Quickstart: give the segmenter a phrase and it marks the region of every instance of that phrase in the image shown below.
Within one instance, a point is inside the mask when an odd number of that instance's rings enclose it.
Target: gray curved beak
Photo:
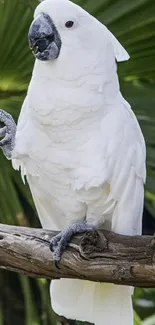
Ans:
[[[31,50],[36,58],[43,61],[52,60],[56,59],[59,55],[59,54],[61,47],[61,39],[59,34],[50,16],[44,13],[41,13],[40,15],[35,18],[30,27],[28,35],[29,45]]]
[[[36,54],[39,52],[41,53],[46,50],[49,45],[53,40],[54,42],[54,33],[52,21],[50,17],[46,14],[42,13],[33,21],[30,27],[28,35],[29,45],[34,54]]]

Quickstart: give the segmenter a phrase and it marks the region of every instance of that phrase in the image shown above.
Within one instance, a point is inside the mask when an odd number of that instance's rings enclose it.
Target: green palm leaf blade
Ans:
[[[8,1],[0,2],[0,19],[1,23],[0,34],[0,43],[2,44],[0,54],[0,88],[3,90],[26,90],[27,86],[30,76],[30,71],[32,68],[33,59],[29,52],[27,37],[28,28],[32,19],[32,14],[28,8],[26,8],[23,2],[15,1]]]

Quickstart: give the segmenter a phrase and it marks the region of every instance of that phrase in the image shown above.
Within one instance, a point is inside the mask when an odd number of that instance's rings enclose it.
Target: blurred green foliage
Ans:
[[[119,65],[119,73],[122,92],[125,98],[129,101],[137,116],[144,134],[147,145],[147,181],[145,195],[145,204],[153,216],[155,216],[155,62],[155,0],[136,0],[132,1],[118,0],[77,0],[76,2],[104,23],[118,38],[128,51],[131,56],[130,61]],[[17,120],[21,105],[26,93],[33,67],[33,57],[28,47],[27,37],[29,26],[32,20],[33,15],[32,13],[37,4],[37,0],[0,0],[0,107],[9,111]],[[43,279],[31,279],[1,270],[0,275],[0,325],[53,325],[60,323],[61,319],[55,315],[50,306],[48,282]],[[14,171],[11,165],[0,151],[0,166],[1,170],[0,177],[0,219],[2,223],[31,226],[40,226],[28,187],[23,185],[19,173]],[[133,300],[135,311],[135,325],[155,325],[155,289],[136,289]]]

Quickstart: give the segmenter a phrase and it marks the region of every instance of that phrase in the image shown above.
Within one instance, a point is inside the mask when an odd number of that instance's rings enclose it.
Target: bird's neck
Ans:
[[[88,67],[80,71],[75,67],[71,66],[69,70],[56,63],[52,65],[50,62],[41,62],[37,60],[35,64],[34,70],[28,93],[29,97],[30,105],[36,117],[41,123],[60,126],[74,123],[78,124],[83,123],[83,120],[93,121],[95,116],[101,117],[112,107],[116,106],[115,103],[119,95],[119,84],[116,69],[116,65],[112,66],[110,72],[106,71],[106,67],[104,65],[104,72],[102,65],[94,64],[94,66]]]
[[[117,72],[117,68],[115,60],[111,61],[106,64],[102,58],[99,60],[96,56],[92,58],[87,57],[89,58],[85,63],[79,60],[76,64],[72,59],[64,61],[59,59],[52,61],[48,61],[44,62],[36,60],[33,73],[32,80],[34,79],[41,82],[41,84],[45,82],[53,86],[54,84],[59,86],[61,89],[61,86],[69,90],[81,88],[91,92],[102,93],[104,98],[109,99],[115,98],[119,91],[119,84]],[[50,88],[52,92],[52,88],[50,87]]]

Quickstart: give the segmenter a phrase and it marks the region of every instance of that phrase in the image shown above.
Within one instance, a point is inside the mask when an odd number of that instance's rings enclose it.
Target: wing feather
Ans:
[[[131,235],[140,234],[141,230],[143,206],[144,194],[144,184],[146,176],[146,151],[144,139],[138,123],[134,114],[131,110],[129,105],[124,99],[123,103],[123,107],[109,114],[108,118],[103,121],[102,126],[102,132],[103,142],[106,138],[108,145],[108,149],[104,151],[107,163],[108,174],[107,179],[110,185],[110,192],[107,201],[113,199],[116,203],[112,219],[112,230],[122,234]],[[110,132],[106,129],[110,125]],[[104,147],[107,148],[107,143]]]

